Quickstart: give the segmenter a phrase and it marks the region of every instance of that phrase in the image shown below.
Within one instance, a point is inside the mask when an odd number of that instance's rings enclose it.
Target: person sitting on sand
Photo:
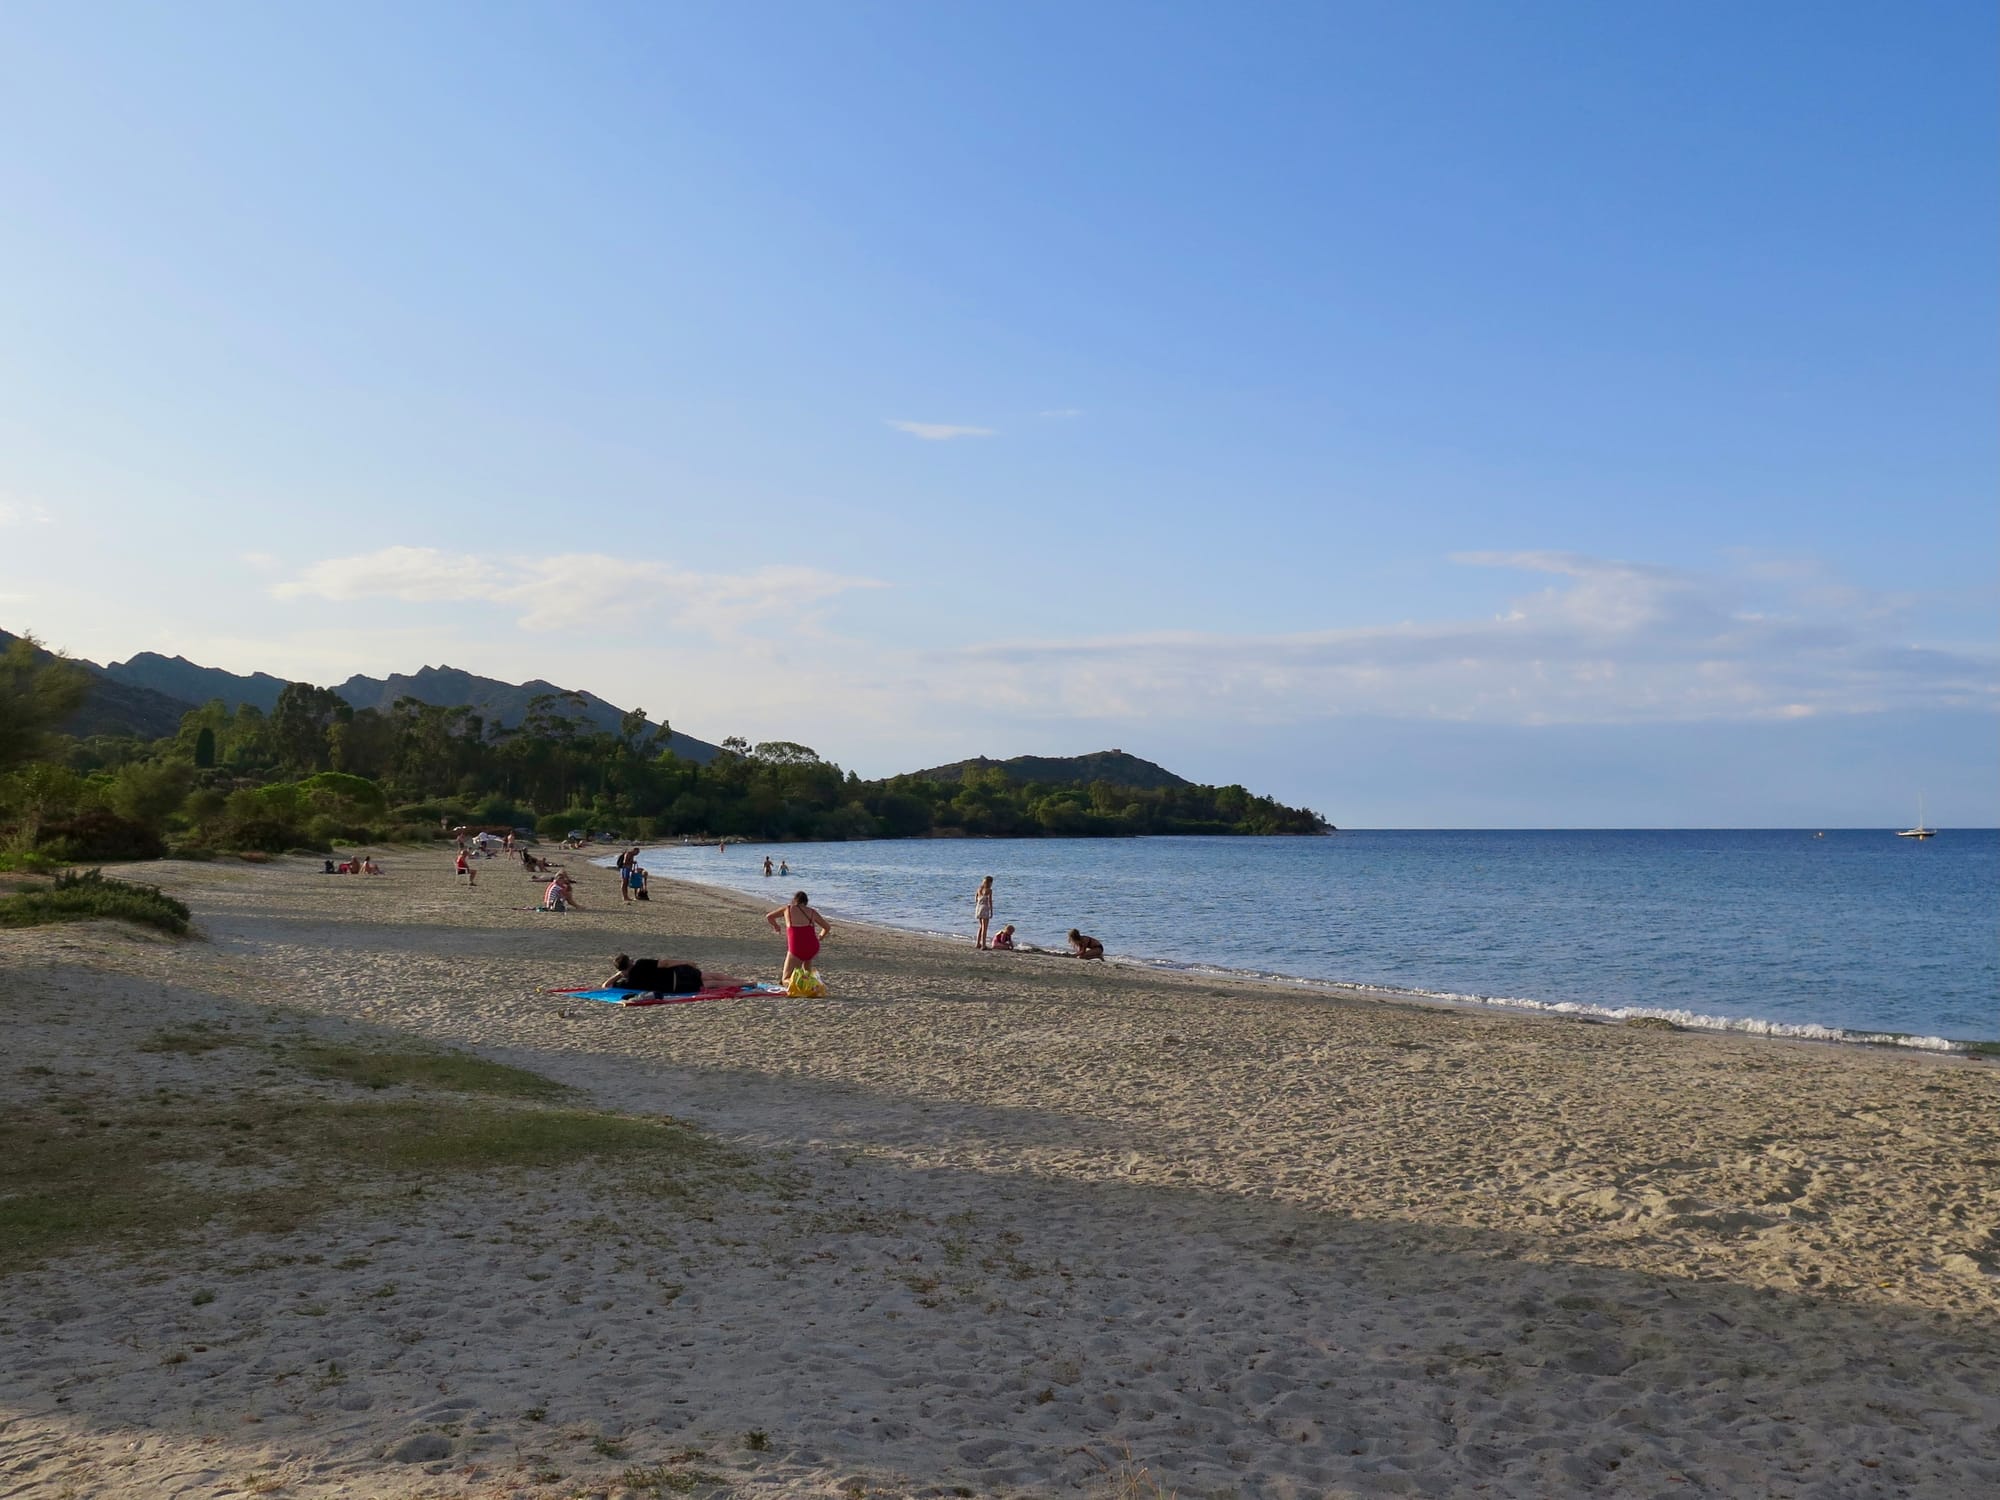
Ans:
[[[624,883],[625,892],[629,900],[642,901],[649,901],[649,873],[635,861],[626,868]]]
[[[573,908],[581,909],[580,903],[575,900],[572,878],[566,871],[559,871],[547,887],[544,903],[547,909],[560,912]]]
[[[782,932],[786,940],[786,954],[781,977],[788,981],[795,968],[809,967],[818,954],[822,938],[830,935],[830,926],[819,913],[810,906],[807,892],[798,891],[789,905],[767,913],[767,921],[775,931]]]
[[[477,872],[470,864],[465,849],[461,847],[455,859],[455,869],[457,873],[468,877],[468,884],[476,886]]]
[[[364,856],[360,865],[360,872],[369,875],[380,875],[384,872],[378,863],[368,856]]]
[[[1068,939],[1073,955],[1081,959],[1103,961],[1105,956],[1103,944],[1093,937],[1081,933],[1076,929],[1071,929],[1068,934]]]
[[[1013,924],[1007,924],[994,934],[989,945],[992,951],[1015,951],[1016,946],[1014,938],[1015,928]]]

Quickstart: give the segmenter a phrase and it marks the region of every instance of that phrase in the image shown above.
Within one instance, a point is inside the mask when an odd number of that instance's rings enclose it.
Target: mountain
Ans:
[[[125,661],[105,667],[78,660],[97,680],[83,708],[63,727],[73,735],[128,734],[151,739],[176,733],[183,714],[218,698],[233,709],[248,703],[267,713],[273,709],[287,680],[261,672],[245,675],[143,651]],[[381,680],[357,675],[332,689],[353,707],[386,710],[402,696],[439,707],[469,707],[490,726],[514,726],[523,720],[534,697],[567,691],[541,679],[515,685],[446,666],[425,667],[415,674],[397,674]],[[618,733],[625,711],[593,694],[581,693],[582,706],[562,709],[604,731]],[[667,744],[681,757],[705,763],[721,753],[719,747],[674,730]],[[0,629],[0,648],[14,638]]]
[[[1119,786],[1147,789],[1191,786],[1189,782],[1158,765],[1115,749],[1070,757],[1019,756],[1003,761],[980,757],[912,773],[927,780],[958,782],[968,768],[997,769],[1017,783],[1088,783],[1101,780]]]
[[[159,692],[193,705],[202,705],[219,698],[232,710],[248,702],[267,714],[272,711],[286,680],[261,672],[245,676],[220,669],[203,667],[177,655],[171,658],[144,651],[121,663],[113,663],[101,669],[103,674],[114,681]]]
[[[425,667],[415,674],[396,674],[382,680],[356,675],[332,690],[355,708],[389,709],[398,698],[408,697],[438,707],[469,707],[489,725],[515,726],[525,718],[534,697],[568,691],[541,679],[514,685],[447,666]],[[564,706],[559,711],[576,716],[607,732],[618,733],[625,711],[592,694],[578,693],[582,706]],[[719,747],[673,730],[668,746],[680,757],[705,763],[720,753]]]
[[[194,706],[190,703],[148,687],[115,679],[94,663],[78,660],[76,664],[90,673],[94,680],[83,705],[61,726],[63,732],[82,738],[98,735],[128,735],[151,739],[176,733],[182,716]],[[16,637],[0,629],[0,649],[4,649]]]

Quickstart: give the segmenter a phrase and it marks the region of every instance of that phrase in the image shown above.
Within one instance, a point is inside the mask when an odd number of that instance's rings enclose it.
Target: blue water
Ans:
[[[642,861],[653,872],[783,899],[802,886],[824,912],[926,931],[971,934],[971,896],[981,874],[996,876],[996,926],[1013,921],[1023,941],[1058,948],[1071,925],[1102,939],[1113,957],[1490,1002],[1618,1015],[1657,1014],[1689,1024],[1810,1036],[1889,1033],[1959,1040],[2000,1038],[2000,830],[1950,831],[1922,843],[1879,831],[1757,831],[1356,831],[1325,838],[1156,838],[1121,840],[935,840],[647,849]],[[791,879],[762,879],[764,853],[790,861]]]

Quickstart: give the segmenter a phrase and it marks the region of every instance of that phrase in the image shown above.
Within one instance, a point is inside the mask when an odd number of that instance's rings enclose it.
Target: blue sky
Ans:
[[[588,688],[702,736],[795,737],[870,775],[967,755],[1128,748],[1204,780],[1243,780],[1356,826],[1902,824],[1924,789],[1934,823],[2000,823],[2000,652],[1995,15],[1986,4],[1836,5],[207,5],[191,8],[22,4],[0,15],[0,623],[101,661],[149,649],[323,682],[438,663]]]

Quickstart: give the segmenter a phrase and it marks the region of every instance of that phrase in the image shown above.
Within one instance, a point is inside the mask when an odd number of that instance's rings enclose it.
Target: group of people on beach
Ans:
[[[988,875],[982,878],[974,897],[975,940],[977,948],[983,951],[1017,951],[1014,924],[1007,924],[989,936],[989,929],[994,911],[994,876]],[[1070,955],[1081,959],[1102,961],[1105,956],[1102,941],[1072,928],[1067,935]]]
[[[766,922],[786,940],[782,977],[788,982],[796,969],[811,967],[832,928],[810,903],[808,893],[801,890],[785,905],[766,913]],[[975,945],[981,951],[1020,952],[1014,923],[992,930],[995,902],[994,876],[983,876],[974,894]],[[650,874],[639,864],[640,846],[621,849],[614,866],[622,902],[650,901]],[[575,882],[566,869],[556,869],[544,892],[541,910],[559,912],[583,908],[576,897]],[[1106,953],[1101,940],[1073,928],[1067,934],[1068,954],[1079,959],[1103,961]],[[457,832],[456,873],[475,886],[477,878],[464,828]],[[548,872],[552,865],[521,846],[518,852],[528,873]],[[762,875],[769,877],[790,874],[789,862],[764,856]],[[511,833],[504,842],[510,853],[516,846]],[[354,871],[363,872],[359,861]]]

